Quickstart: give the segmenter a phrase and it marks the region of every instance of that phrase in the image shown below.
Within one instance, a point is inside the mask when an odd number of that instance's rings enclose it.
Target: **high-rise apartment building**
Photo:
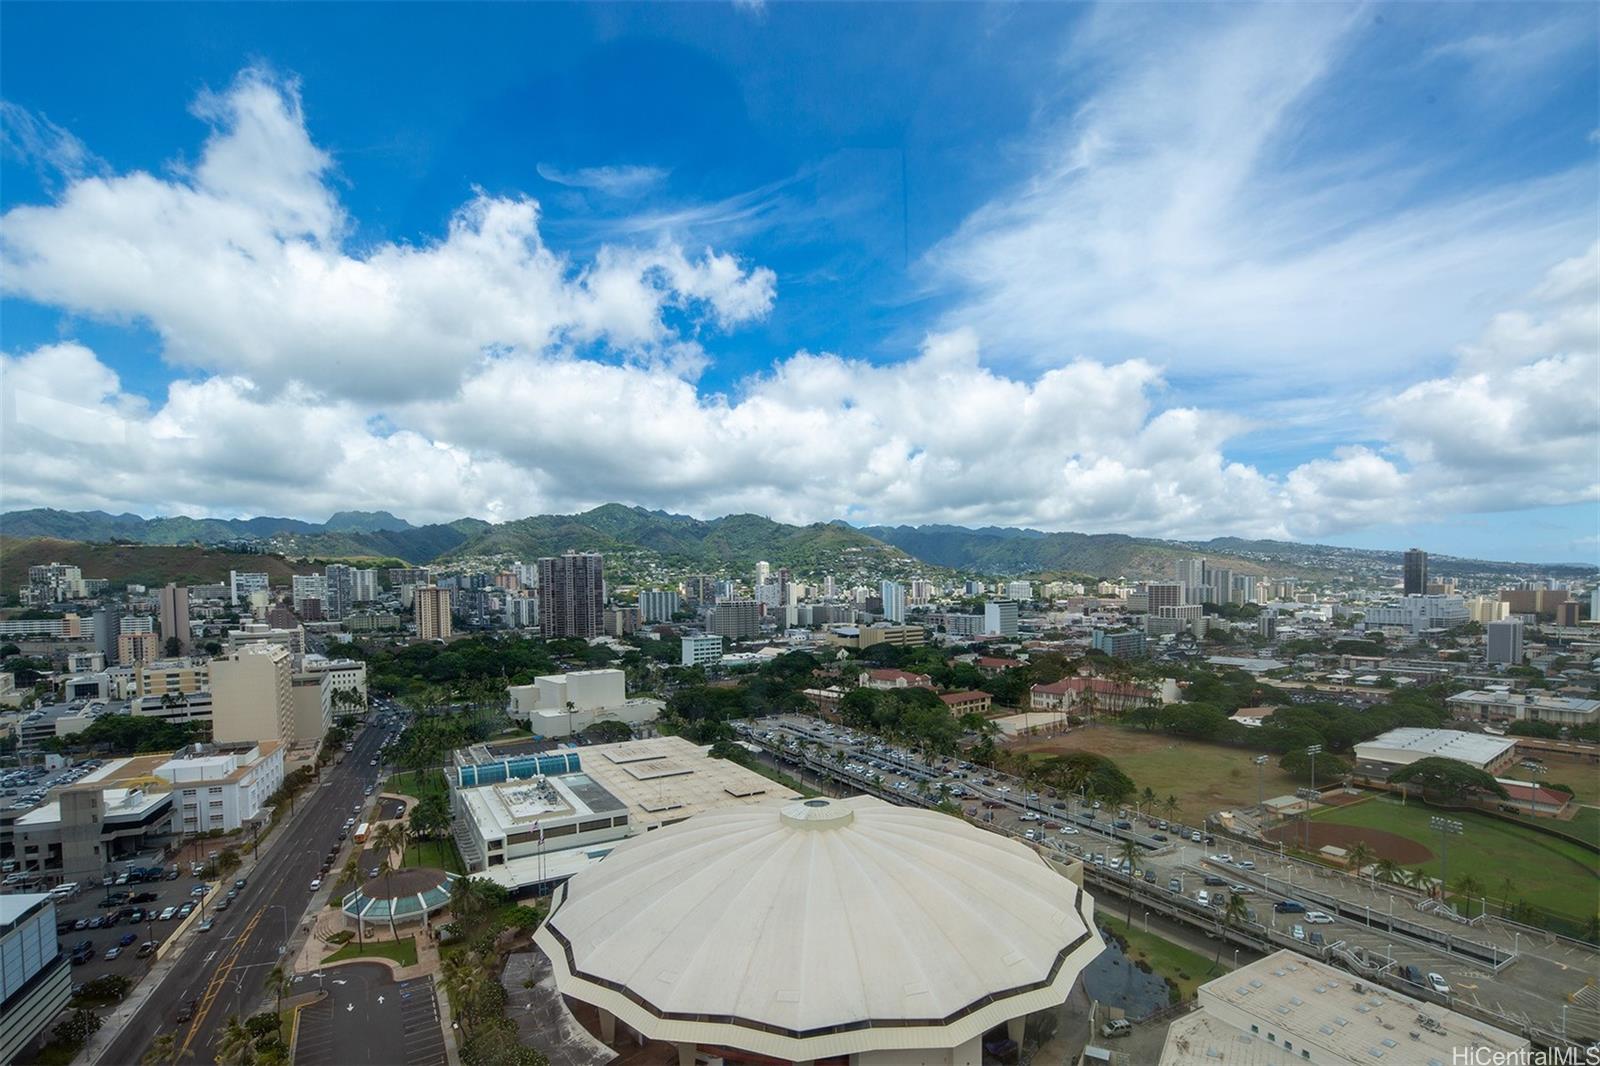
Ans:
[[[561,556],[538,559],[540,594],[540,631],[544,638],[567,637],[593,638],[602,635],[604,596],[603,560],[601,554],[568,552]]]
[[[265,592],[269,591],[270,585],[269,575],[265,573],[255,573],[230,570],[229,577],[229,601],[235,605],[249,601],[250,593],[258,591]]]
[[[906,608],[906,592],[903,586],[898,582],[885,580],[880,583],[880,596],[882,601],[884,619],[897,624],[905,622]]]
[[[322,574],[311,574],[309,575],[291,575],[291,599],[294,610],[304,617],[307,600],[317,600],[320,607],[328,602],[328,578]]]
[[[771,574],[771,568],[769,563],[765,561],[757,561],[755,569],[755,585],[762,585],[769,581]]]
[[[158,594],[158,610],[163,646],[167,645],[173,638],[177,639],[176,654],[188,654],[191,644],[191,633],[189,621],[189,594],[187,588],[169,582]]]
[[[716,581],[708,575],[693,575],[685,579],[683,585],[684,595],[688,602],[696,606],[708,605],[714,602],[716,598]]]
[[[1414,548],[1404,552],[1403,565],[1403,595],[1424,595],[1428,592],[1427,567],[1428,556],[1426,552],[1420,549]]]
[[[262,642],[245,645],[230,655],[214,658],[210,665],[213,706],[212,717],[213,739],[221,743],[272,740],[291,745],[295,739],[292,655],[282,644]]]
[[[1030,582],[1018,580],[1008,582],[1006,586],[1006,597],[1021,602],[1031,602],[1033,598],[1033,589]]]
[[[644,624],[670,621],[679,610],[680,603],[678,593],[670,590],[641,590],[638,595],[638,603],[639,621]]]
[[[1185,599],[1185,585],[1179,581],[1172,582],[1148,582],[1146,587],[1149,614],[1158,614],[1159,608],[1183,606]]]
[[[416,588],[414,598],[414,615],[418,638],[424,640],[449,640],[453,631],[450,594],[448,589],[425,586]]]
[[[1202,589],[1205,584],[1206,562],[1202,557],[1179,559],[1176,564],[1176,580],[1185,587],[1186,603],[1202,603]]]
[[[538,598],[534,596],[514,596],[507,596],[504,610],[505,624],[508,628],[525,629],[536,627],[539,623],[538,608]]]
[[[722,637],[729,643],[753,639],[760,635],[760,606],[755,600],[723,600],[716,605],[709,628],[711,634]]]
[[[1489,623],[1485,628],[1486,636],[1486,662],[1493,664],[1517,665],[1522,662],[1524,651],[1524,625],[1521,619],[1513,617]]]
[[[106,664],[116,664],[119,660],[118,640],[120,633],[121,607],[116,605],[108,605],[95,611],[92,617],[93,638],[96,650],[105,656]]]
[[[153,630],[143,632],[128,632],[120,634],[117,639],[116,661],[123,665],[132,665],[153,662],[161,658],[161,638]]]

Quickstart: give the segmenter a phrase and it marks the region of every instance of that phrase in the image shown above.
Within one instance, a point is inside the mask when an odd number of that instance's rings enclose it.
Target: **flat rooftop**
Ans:
[[[1408,753],[1416,757],[1439,756],[1482,765],[1494,760],[1515,746],[1515,738],[1503,738],[1454,730],[1406,727],[1392,730],[1354,747],[1359,758],[1379,757],[1384,751]]]
[[[1282,950],[1201,986],[1199,1011],[1172,1024],[1161,1059],[1163,1066],[1214,1066],[1219,1062],[1275,1064],[1298,1060],[1301,1049],[1314,1049],[1314,1057],[1375,1066],[1390,1064],[1446,1066],[1459,1061],[1460,1048],[1482,1047],[1507,1054],[1529,1046],[1529,1041],[1445,1008],[1355,979],[1351,974],[1288,950]]]
[[[461,789],[459,793],[480,828],[490,836],[526,831],[541,822],[548,826],[567,820],[596,816],[612,817],[628,809],[624,803],[586,773],[578,772],[515,780]]]

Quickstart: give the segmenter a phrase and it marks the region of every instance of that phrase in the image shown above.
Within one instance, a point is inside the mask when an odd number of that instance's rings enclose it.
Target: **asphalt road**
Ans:
[[[308,887],[365,787],[375,782],[380,769],[369,766],[385,730],[367,727],[341,764],[324,772],[323,783],[302,795],[296,821],[264,850],[246,887],[230,909],[219,915],[213,930],[192,937],[175,965],[97,1061],[105,1066],[138,1062],[155,1034],[174,1030],[182,1050],[178,1062],[197,1063],[215,1061],[214,1043],[231,1014],[246,1016],[260,1002],[267,974],[279,962],[285,945],[306,918],[306,909],[314,896],[324,903],[329,889],[313,894]],[[179,1027],[174,1020],[183,1005],[196,1000],[195,1018]]]

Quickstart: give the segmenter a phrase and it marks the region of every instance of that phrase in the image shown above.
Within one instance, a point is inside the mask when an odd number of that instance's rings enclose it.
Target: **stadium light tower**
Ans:
[[[1448,885],[1448,839],[1453,835],[1462,835],[1464,828],[1463,823],[1458,820],[1435,816],[1430,819],[1430,827],[1440,834],[1441,840],[1441,889],[1440,900],[1444,899],[1444,892]]]

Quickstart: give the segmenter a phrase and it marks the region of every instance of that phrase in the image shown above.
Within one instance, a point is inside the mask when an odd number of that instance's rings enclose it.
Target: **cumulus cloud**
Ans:
[[[78,312],[151,323],[169,360],[194,370],[151,403],[131,394],[91,348],[69,341],[0,355],[0,503],[153,513],[322,515],[351,507],[385,508],[419,521],[574,510],[613,500],[708,515],[751,510],[789,521],[993,523],[1187,537],[1227,534],[1306,537],[1445,514],[1600,500],[1595,397],[1600,248],[1556,262],[1488,318],[1451,373],[1383,389],[1358,412],[1374,429],[1364,444],[1340,442],[1288,471],[1266,471],[1229,457],[1240,435],[1273,431],[1264,402],[1198,407],[1169,384],[1183,359],[1065,357],[1055,353],[1033,365],[992,358],[991,335],[1017,336],[978,301],[967,320],[933,333],[904,360],[877,363],[845,353],[796,351],[714,394],[696,384],[708,358],[696,339],[704,330],[733,330],[766,316],[776,296],[773,273],[717,248],[610,244],[578,263],[543,241],[538,203],[525,197],[473,195],[435,241],[347,248],[352,222],[335,193],[336,155],[311,140],[295,83],[251,71],[195,106],[212,131],[197,161],[165,175],[81,173],[51,204],[15,207],[0,220],[0,263],[9,292]],[[1018,291],[1020,320],[1058,297],[1086,314],[1138,319],[1139,303],[1090,309],[1043,256],[1064,219],[1036,218],[1029,236],[1019,214],[971,248],[1028,250],[1040,293]],[[1343,28],[1321,24],[1291,32],[1288,50],[1310,65],[1297,76],[1227,71],[1228,96],[1294,99]],[[1194,257],[1182,235],[1220,231],[1204,199],[1181,205],[1151,235],[1176,286],[1220,266],[1216,249]],[[1217,125],[1213,187],[1238,192],[1230,177],[1259,152]],[[1206,328],[1249,317],[1237,296],[1219,299]],[[1086,270],[1124,255],[1101,228]],[[1294,261],[1283,286],[1307,287],[1319,278]],[[1417,271],[1429,261],[1401,244],[1396,255]],[[1109,146],[1084,142],[1079,165]]]
[[[765,316],[775,296],[775,275],[766,268],[745,266],[728,253],[689,254],[669,242],[647,247],[603,247],[592,262],[578,263],[551,249],[542,238],[536,201],[479,193],[454,213],[444,238],[418,245],[387,243],[352,252],[341,241],[350,224],[331,186],[332,157],[309,138],[297,84],[248,70],[225,92],[203,94],[194,111],[212,127],[198,163],[170,178],[136,173],[74,180],[53,204],[13,207],[0,222],[0,270],[7,293],[109,319],[146,321],[160,334],[168,360],[205,371],[244,375],[266,389],[307,381],[332,394],[390,399],[448,391],[490,351],[599,343],[627,356],[650,358],[683,341],[664,316],[670,308],[726,328]]]

